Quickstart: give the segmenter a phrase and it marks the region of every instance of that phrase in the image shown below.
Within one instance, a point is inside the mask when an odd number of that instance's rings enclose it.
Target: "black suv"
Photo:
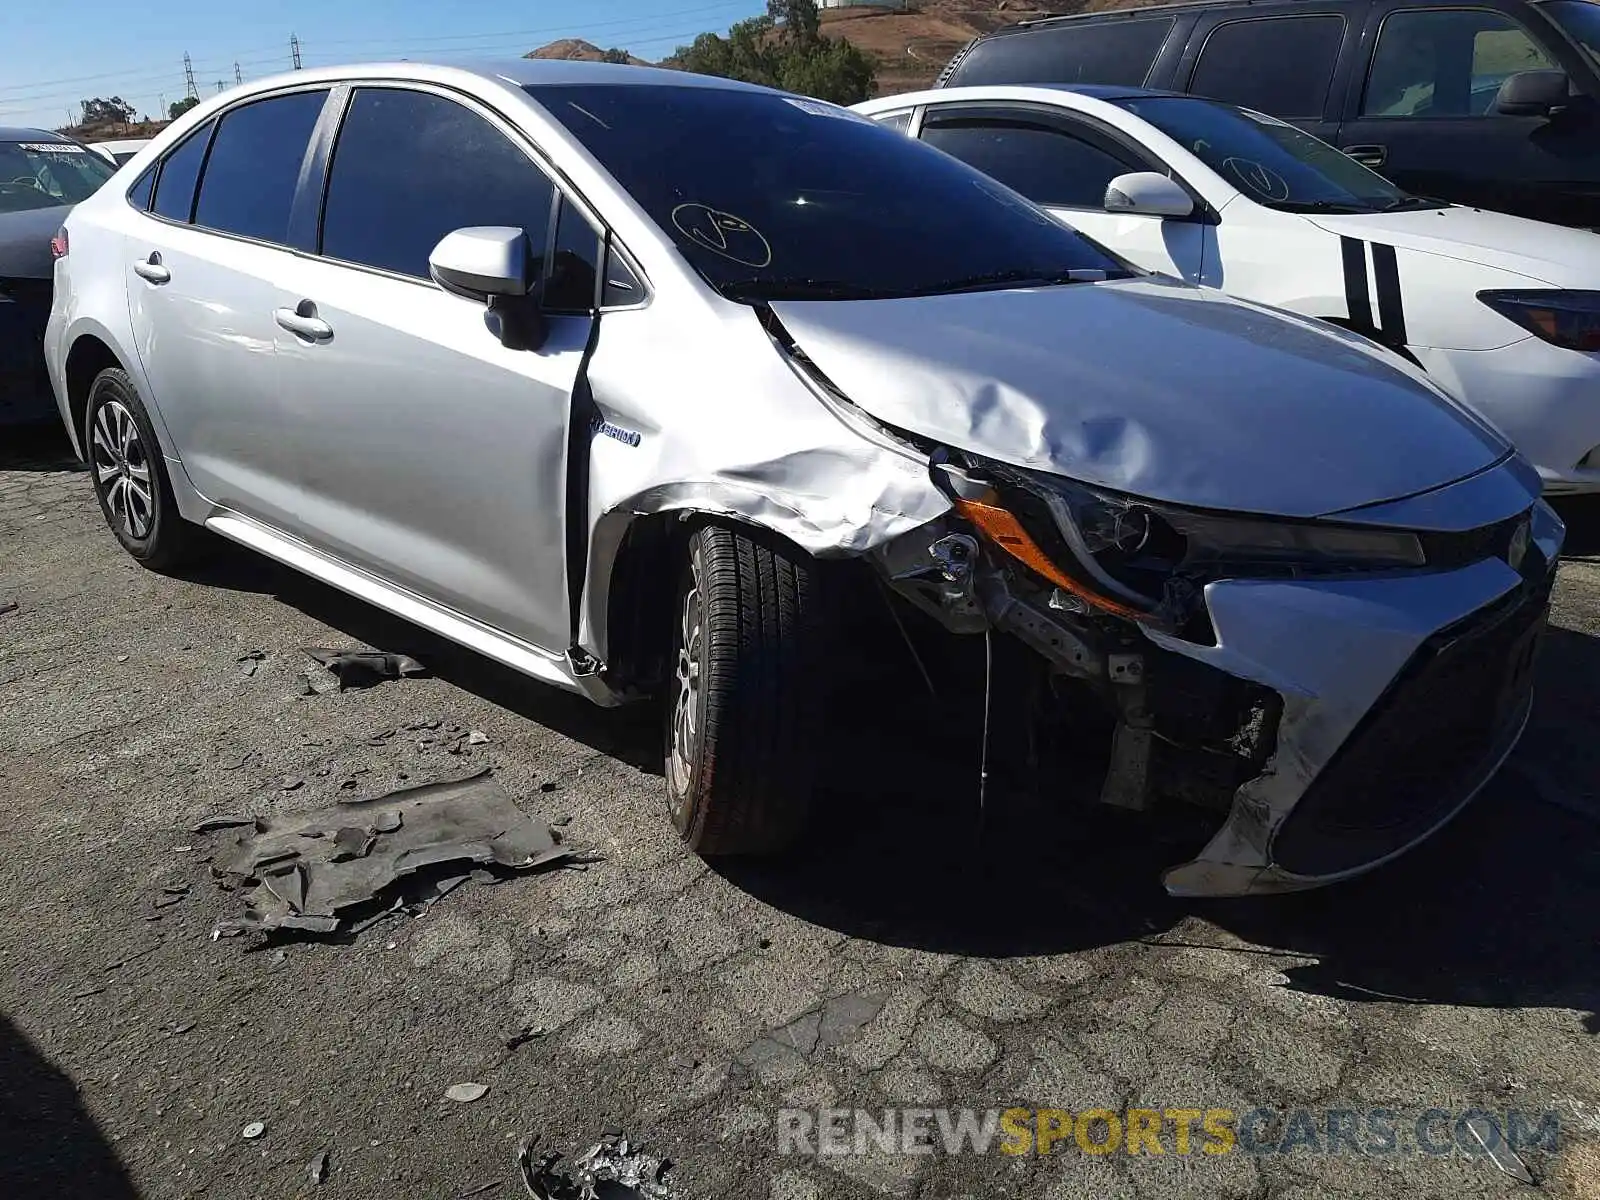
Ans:
[[[1225,0],[1044,19],[1010,27],[975,40],[954,58],[939,78],[939,86],[1041,83],[1101,83],[1135,85],[1205,95],[1290,120],[1415,193],[1570,225],[1600,228],[1600,3],[1580,0]]]

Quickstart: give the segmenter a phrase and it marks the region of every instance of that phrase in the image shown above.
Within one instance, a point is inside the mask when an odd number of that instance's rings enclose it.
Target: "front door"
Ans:
[[[1564,224],[1600,226],[1600,125],[1592,98],[1575,95],[1572,106],[1550,117],[1501,115],[1494,110],[1497,91],[1507,76],[1520,71],[1562,69],[1552,50],[1509,13],[1485,7],[1398,7],[1374,17],[1378,23],[1366,81],[1338,135],[1339,147],[1412,193]]]
[[[447,294],[428,279],[428,254],[447,232],[469,226],[522,226],[542,263],[556,192],[550,180],[495,119],[460,100],[423,90],[373,86],[356,89],[332,153],[317,256],[299,256],[280,277],[278,338],[288,419],[300,436],[303,495],[299,532],[312,544],[374,575],[557,654],[571,645],[564,540],[566,449],[573,394],[594,320],[589,313],[550,316],[547,342],[536,351],[506,349],[483,305]]]

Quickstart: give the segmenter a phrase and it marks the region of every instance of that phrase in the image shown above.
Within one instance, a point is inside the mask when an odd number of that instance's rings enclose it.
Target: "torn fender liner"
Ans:
[[[512,870],[531,870],[572,858],[574,851],[558,845],[549,827],[519,812],[504,789],[485,769],[463,779],[426,784],[367,800],[343,803],[312,812],[258,822],[254,833],[237,838],[230,852],[219,856],[216,873],[245,881],[241,891],[251,909],[242,925],[265,930],[281,928],[334,933],[346,911],[365,904],[420,870],[446,864],[492,864]]]
[[[341,691],[351,687],[363,688],[385,680],[426,674],[426,669],[415,659],[407,655],[387,652],[340,650],[328,648],[306,647],[305,653],[337,677]]]

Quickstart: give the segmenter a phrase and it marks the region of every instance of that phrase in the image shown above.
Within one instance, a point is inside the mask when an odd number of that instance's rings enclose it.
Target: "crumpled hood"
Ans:
[[[50,242],[65,220],[72,206],[54,206],[0,214],[0,277],[35,279],[49,279],[53,277],[53,259]]]
[[[880,301],[774,303],[772,307],[804,353],[855,405],[889,424],[970,452],[1156,500],[1263,514],[1310,517],[1429,490],[1483,469],[1503,457],[1510,447],[1440,393],[1367,349],[1353,336],[1211,291],[1147,279]]]
[[[1557,286],[1592,288],[1600,278],[1600,237],[1588,230],[1563,227],[1504,214],[1460,206],[1446,208],[1385,213],[1337,215],[1318,214],[1310,218],[1314,224],[1330,233],[1485,265]]]

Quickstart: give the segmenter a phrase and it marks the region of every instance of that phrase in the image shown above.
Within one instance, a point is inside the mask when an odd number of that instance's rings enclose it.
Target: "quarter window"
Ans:
[[[1514,72],[1555,68],[1553,60],[1522,28],[1503,15],[1489,10],[1405,10],[1388,16],[1381,29],[1363,98],[1362,115],[1372,117],[1452,117],[1488,115],[1503,81]]]
[[[1053,127],[1012,120],[946,118],[925,123],[922,139],[1043,205],[1082,208],[1102,208],[1108,183],[1120,174],[1142,169],[1083,139]]]
[[[191,220],[196,186],[213,125],[208,123],[191,134],[166,156],[162,164],[154,195],[153,212],[170,220],[187,223]]]
[[[563,199],[560,204],[550,272],[543,299],[544,307],[556,311],[589,312],[595,304],[600,244],[599,235],[583,215],[570,203]]]
[[[357,90],[335,145],[322,224],[321,251],[325,256],[427,279],[429,253],[448,232],[470,226],[524,227],[536,254],[542,257],[555,194],[553,184],[528,156],[486,119],[449,99],[426,92],[373,88]]]
[[[1299,17],[1230,21],[1215,28],[1206,39],[1190,81],[1190,92],[1284,118],[1321,119],[1344,34],[1344,18],[1330,14]]]
[[[128,202],[135,208],[141,211],[149,210],[151,203],[156,173],[154,167],[145,171],[134,185],[126,194]]]
[[[878,115],[873,118],[881,125],[897,132],[904,133],[908,131],[911,124],[912,110],[900,110],[895,112]]]
[[[296,92],[244,105],[223,115],[206,161],[195,206],[194,223],[207,228],[275,243],[287,242],[290,215],[307,147],[327,96],[327,91]]]

